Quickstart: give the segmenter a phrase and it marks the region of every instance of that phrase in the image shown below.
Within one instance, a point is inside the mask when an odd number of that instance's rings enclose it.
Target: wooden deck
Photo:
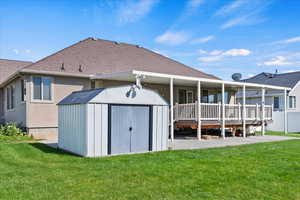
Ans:
[[[186,120],[182,121],[176,121],[175,123],[175,127],[178,128],[188,128],[197,129],[198,126],[197,121],[192,120],[188,121],[189,120]],[[222,126],[222,122],[218,120],[203,120],[205,121],[201,121],[201,127],[202,129],[217,128],[221,128]],[[243,126],[242,121],[238,120],[230,120],[225,122],[225,128],[238,128]],[[246,125],[257,126],[261,126],[262,124],[262,122],[261,121],[251,120],[246,120]],[[266,124],[271,122],[273,121],[269,120],[266,123]]]

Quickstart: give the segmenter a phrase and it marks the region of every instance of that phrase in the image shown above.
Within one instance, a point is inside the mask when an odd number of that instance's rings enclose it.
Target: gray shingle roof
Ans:
[[[241,82],[254,83],[270,85],[293,88],[297,83],[300,79],[300,71],[296,71],[298,72],[285,73],[279,74],[266,73],[264,72],[257,75],[248,79],[241,80]]]
[[[57,52],[49,56],[26,67],[25,69],[34,70],[38,70],[56,72],[62,72],[61,68],[62,64],[64,65],[64,70],[63,72],[77,74],[107,74],[119,72],[126,72],[134,70],[162,73],[169,73],[177,75],[192,76],[213,79],[220,79],[217,77],[200,71],[187,66],[176,61],[139,46],[123,43],[117,43],[112,41],[90,38],[88,38],[71,46]],[[79,71],[80,65],[82,70]]]
[[[58,105],[64,105],[79,104],[83,104],[87,103],[96,96],[101,93],[104,89],[105,88],[99,88],[97,89],[86,90],[80,91],[76,91],[72,93],[59,102]]]
[[[0,59],[0,84],[4,83],[3,82],[3,81],[16,72],[20,69],[32,63],[33,62],[24,61],[20,61],[4,59]]]

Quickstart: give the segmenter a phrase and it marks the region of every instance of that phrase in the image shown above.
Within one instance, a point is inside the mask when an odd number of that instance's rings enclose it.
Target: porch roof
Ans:
[[[226,88],[230,87],[231,88],[239,88],[245,85],[248,91],[250,89],[256,90],[254,89],[262,88],[276,90],[292,90],[288,87],[283,87],[270,85],[251,83],[239,82],[219,80],[213,80],[211,79],[194,77],[177,75],[151,72],[143,71],[132,70],[132,71],[107,74],[97,74],[90,77],[91,79],[96,80],[98,79],[105,80],[128,81],[135,82],[137,76],[143,76],[142,82],[146,83],[163,84],[169,84],[169,80],[173,78],[174,85],[191,86],[196,86],[198,81],[202,82],[201,83],[202,87],[213,88],[220,87],[220,85],[224,83]]]

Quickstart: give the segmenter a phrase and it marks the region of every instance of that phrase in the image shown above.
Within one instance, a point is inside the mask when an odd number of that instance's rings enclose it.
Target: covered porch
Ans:
[[[153,89],[158,91],[165,99],[169,100],[170,108],[170,140],[174,141],[176,132],[181,129],[188,128],[196,131],[197,140],[201,140],[205,129],[219,129],[221,138],[225,138],[226,134],[226,130],[230,130],[234,132],[239,128],[241,132],[241,136],[247,137],[247,130],[249,126],[261,126],[262,136],[265,132],[265,125],[272,122],[273,105],[265,105],[265,94],[266,90],[284,90],[285,96],[290,88],[279,87],[266,85],[218,80],[204,78],[190,77],[177,75],[156,73],[152,72],[139,71],[135,71],[96,75],[90,79],[97,81],[111,81],[120,84],[136,83],[137,87],[144,87]],[[246,91],[250,90],[261,90],[261,103],[253,105],[246,105]],[[236,100],[236,94],[238,91],[242,92],[243,96],[241,104]],[[285,99],[285,109],[286,107],[286,97]]]

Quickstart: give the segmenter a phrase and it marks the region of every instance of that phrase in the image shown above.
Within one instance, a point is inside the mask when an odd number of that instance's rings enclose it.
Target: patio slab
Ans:
[[[172,149],[176,150],[183,149],[197,149],[214,148],[218,147],[235,146],[247,144],[251,144],[269,142],[280,141],[296,139],[300,139],[300,138],[295,137],[279,136],[270,136],[264,135],[266,136],[250,136],[246,138],[238,137],[230,137],[223,139],[222,138],[218,139],[206,140],[202,140],[200,141],[195,138],[191,139],[175,139],[173,143],[169,140],[169,148]]]

